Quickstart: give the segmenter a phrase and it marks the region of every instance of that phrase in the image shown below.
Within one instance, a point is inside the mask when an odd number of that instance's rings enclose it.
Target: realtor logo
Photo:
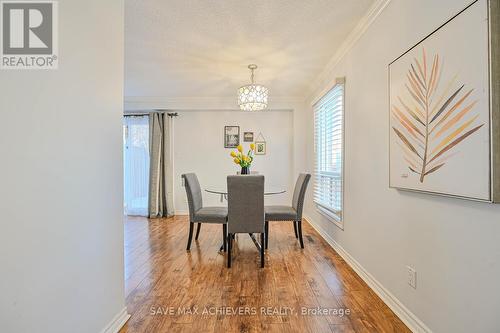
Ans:
[[[58,65],[57,44],[57,1],[32,1],[28,2],[18,1],[0,1],[1,15],[1,56],[0,69],[56,69]]]

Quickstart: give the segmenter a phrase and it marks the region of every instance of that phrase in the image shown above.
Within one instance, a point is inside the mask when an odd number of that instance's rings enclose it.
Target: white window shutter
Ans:
[[[325,211],[331,216],[337,220],[342,222],[343,208],[343,189],[344,183],[343,179],[344,141],[344,79],[338,79],[337,84],[316,103],[313,107],[314,112],[315,156],[314,195],[314,200],[319,209]]]

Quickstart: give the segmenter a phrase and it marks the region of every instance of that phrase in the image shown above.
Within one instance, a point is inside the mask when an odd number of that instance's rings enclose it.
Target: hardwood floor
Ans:
[[[232,269],[226,268],[225,255],[218,252],[221,241],[222,225],[203,224],[198,242],[193,240],[190,253],[185,250],[188,232],[187,216],[176,216],[168,219],[148,220],[144,218],[127,218],[125,224],[125,259],[126,299],[128,311],[132,316],[120,332],[312,332],[410,332],[407,328],[308,223],[304,223],[304,235],[305,249],[301,250],[298,242],[295,238],[292,223],[274,222],[270,224],[269,248],[266,254],[266,265],[264,269],[259,268],[259,254],[248,235],[240,234],[234,244]],[[324,310],[327,314],[318,314],[318,309]]]

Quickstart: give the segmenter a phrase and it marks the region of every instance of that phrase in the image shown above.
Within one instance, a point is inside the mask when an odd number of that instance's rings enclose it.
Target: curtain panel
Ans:
[[[150,218],[168,217],[173,215],[173,183],[172,128],[172,119],[167,113],[159,112],[149,114],[150,157],[149,203],[148,208]]]

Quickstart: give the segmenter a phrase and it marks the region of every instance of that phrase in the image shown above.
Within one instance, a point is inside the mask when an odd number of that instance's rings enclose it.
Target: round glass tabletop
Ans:
[[[285,189],[278,187],[266,187],[264,191],[264,195],[270,195],[281,194],[286,192],[286,189]],[[227,188],[225,187],[209,187],[204,189],[206,190],[204,191],[211,193],[223,195],[227,195]]]

